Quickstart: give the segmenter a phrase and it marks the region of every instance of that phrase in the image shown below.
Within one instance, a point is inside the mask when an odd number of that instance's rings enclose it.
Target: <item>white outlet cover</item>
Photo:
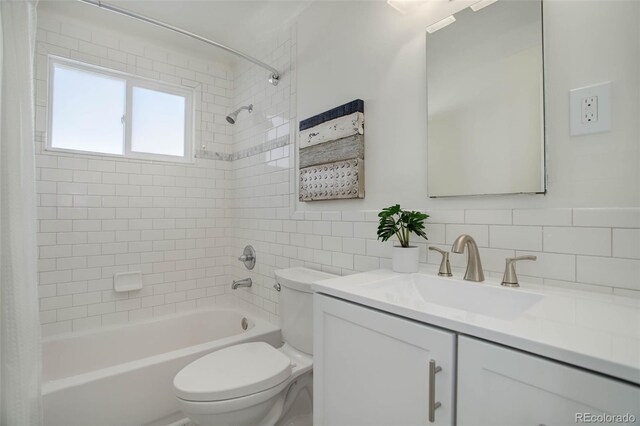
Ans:
[[[611,130],[611,81],[595,85],[574,89],[570,91],[570,136],[577,136],[595,133],[607,132]],[[596,121],[586,122],[582,119],[583,99],[597,96],[597,111],[595,111]]]

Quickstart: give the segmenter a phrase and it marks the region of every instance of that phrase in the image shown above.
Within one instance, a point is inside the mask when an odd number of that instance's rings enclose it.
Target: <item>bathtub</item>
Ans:
[[[43,340],[43,405],[45,426],[142,425],[166,425],[174,423],[184,417],[179,413],[173,392],[172,380],[176,373],[190,362],[215,350],[242,342],[264,341],[278,347],[281,343],[280,328],[234,308],[216,308],[175,315],[93,331],[55,336]],[[248,318],[246,331],[242,326],[242,318]]]

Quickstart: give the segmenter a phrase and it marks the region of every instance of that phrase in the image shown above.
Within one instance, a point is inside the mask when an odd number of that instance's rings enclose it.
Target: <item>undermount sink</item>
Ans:
[[[501,319],[511,319],[520,315],[532,307],[542,299],[543,295],[519,289],[506,288],[498,287],[484,283],[469,282],[461,280],[417,273],[387,279],[363,285],[369,290],[379,294],[392,301],[414,304],[424,303],[442,306],[459,310]]]

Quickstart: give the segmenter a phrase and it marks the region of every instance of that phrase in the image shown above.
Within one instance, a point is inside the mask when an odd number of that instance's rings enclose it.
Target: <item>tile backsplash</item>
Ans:
[[[296,62],[296,27],[265,36],[250,53],[283,71],[279,86],[271,86],[263,69],[240,62],[233,70],[136,41],[125,40],[48,17],[39,22],[36,74],[38,118],[36,139],[38,176],[41,322],[46,335],[130,321],[220,303],[235,303],[277,323],[279,310],[273,270],[302,265],[342,275],[390,266],[390,244],[376,241],[377,210],[302,210],[295,194]],[[426,249],[429,243],[448,250],[458,234],[469,233],[477,240],[487,277],[501,278],[506,257],[527,254],[539,256],[536,262],[520,262],[516,268],[524,287],[529,282],[640,297],[640,209],[555,208],[551,209],[479,209],[431,210],[422,206],[405,206],[430,213],[427,229],[429,241],[412,240],[421,247],[421,262],[438,267],[440,256]],[[176,164],[57,153],[42,149],[46,134],[46,53],[72,58],[193,87],[198,95],[196,121],[198,155],[193,164]],[[114,272],[141,269],[145,285],[142,291],[119,294],[111,290]],[[236,259],[248,243],[258,251],[256,268],[248,272]],[[225,125],[224,116],[230,110],[253,102],[254,113],[241,115],[234,126]],[[251,277],[255,285],[249,289],[230,290],[230,280]],[[466,255],[450,255],[455,275],[462,275]]]

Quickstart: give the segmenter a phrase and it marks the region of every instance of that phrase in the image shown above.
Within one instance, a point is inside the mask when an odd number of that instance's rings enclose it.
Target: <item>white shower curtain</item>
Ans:
[[[23,0],[0,0],[0,233],[0,422],[2,426],[42,425],[40,388],[41,376],[40,330],[38,316],[35,189],[33,66],[36,10],[37,1]]]

